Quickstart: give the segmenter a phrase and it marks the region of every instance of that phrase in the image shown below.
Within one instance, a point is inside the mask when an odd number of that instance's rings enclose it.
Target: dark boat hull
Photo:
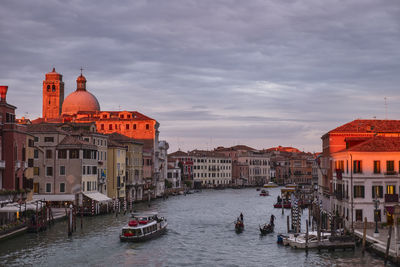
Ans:
[[[274,231],[274,227],[272,227],[265,229],[260,227],[260,231],[262,235],[265,235],[273,232]]]

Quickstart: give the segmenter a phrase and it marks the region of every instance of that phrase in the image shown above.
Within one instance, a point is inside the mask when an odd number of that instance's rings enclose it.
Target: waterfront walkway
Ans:
[[[382,229],[378,229],[379,233],[379,237],[374,237],[374,235],[375,229],[367,229],[366,236],[366,241],[368,245],[369,249],[382,256],[384,256],[386,251],[388,236],[388,228],[384,228]],[[395,238],[394,229],[392,229],[391,239],[389,251],[389,256],[392,261],[396,261],[396,254],[395,250],[396,246],[396,242]],[[363,229],[356,229],[354,232],[356,236],[360,238],[361,240],[363,237]],[[400,233],[398,229],[398,238],[400,235]],[[399,259],[399,257],[397,257],[397,262]],[[400,252],[399,255],[400,257]]]

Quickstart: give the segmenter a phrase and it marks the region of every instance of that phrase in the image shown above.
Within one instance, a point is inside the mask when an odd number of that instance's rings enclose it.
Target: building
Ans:
[[[332,211],[333,183],[334,166],[332,160],[332,154],[346,149],[347,145],[353,146],[375,136],[388,137],[396,137],[400,136],[400,120],[366,120],[358,119],[340,126],[330,131],[322,136],[322,151],[321,155],[318,159],[318,196],[323,210],[329,213]]]
[[[232,184],[232,163],[231,158],[226,156],[222,153],[214,151],[194,150],[188,153],[193,161],[193,178],[195,187],[226,187]]]
[[[34,193],[39,195],[74,194],[81,192],[97,192],[98,180],[98,147],[86,137],[83,137],[80,132],[73,132],[72,128],[68,125],[46,124],[33,124],[28,126],[28,131],[34,136],[35,140],[34,160],[33,164],[34,186]]]
[[[189,154],[185,152],[178,150],[178,151],[171,153],[168,155],[168,159],[174,160],[178,161],[178,166],[180,167],[181,171],[181,175],[182,181],[183,181],[187,183],[193,183],[193,160]]]
[[[168,184],[166,184],[166,188],[174,190],[183,188],[182,187],[181,181],[182,183],[181,174],[181,169],[179,166],[179,161],[177,160],[172,159],[168,159],[168,163],[167,176]]]
[[[119,200],[124,202],[126,195],[126,147],[122,144],[115,141],[109,140],[108,144],[108,148],[107,171],[108,169],[107,178],[107,196],[110,198]]]
[[[248,164],[248,180],[247,184],[253,186],[262,186],[270,181],[270,157],[269,153],[267,153],[260,151],[248,151],[244,153],[240,153],[237,157],[237,162],[240,164]]]
[[[393,206],[399,203],[400,179],[399,181],[400,161],[400,137],[393,137],[375,136],[377,137],[367,138],[363,141],[354,142],[352,138],[346,139],[346,148],[340,151],[331,153],[334,171],[332,187],[333,191],[332,198],[332,212],[337,215],[348,229],[353,229],[361,226],[365,217],[370,224],[371,227],[376,217],[379,223],[391,223],[393,220]],[[375,211],[375,201],[379,201],[378,207]]]
[[[31,169],[32,158],[28,158],[33,154],[33,136],[27,132],[27,126],[17,124],[15,118],[15,113],[16,107],[6,102],[6,97],[9,86],[0,86],[0,189],[8,190],[16,192],[21,190],[26,192],[31,190],[33,185]],[[31,196],[22,193],[19,200],[29,199]]]
[[[133,139],[118,133],[113,133],[109,135],[109,139],[125,146],[126,150],[126,194],[128,202],[140,201],[143,197],[143,192],[145,183],[143,177],[143,143],[137,141]]]
[[[157,165],[160,161],[156,159],[155,152],[163,148],[158,148],[159,122],[136,111],[101,111],[99,102],[96,97],[86,89],[87,79],[81,74],[77,79],[77,89],[64,99],[64,84],[62,80],[62,75],[58,73],[54,70],[46,74],[43,83],[43,111],[42,118],[32,121],[32,123],[39,123],[43,122],[54,123],[63,123],[67,122],[80,123],[96,123],[97,131],[103,134],[110,134],[116,132],[143,143],[143,151],[145,162],[143,171],[145,180],[153,183],[151,188],[159,188],[160,167]],[[154,192],[155,195],[160,192]]]
[[[292,155],[289,159],[289,177],[287,181],[286,182],[288,183],[300,185],[306,185],[304,184],[311,185],[312,183],[312,167],[314,160],[312,154],[302,153],[292,153]]]

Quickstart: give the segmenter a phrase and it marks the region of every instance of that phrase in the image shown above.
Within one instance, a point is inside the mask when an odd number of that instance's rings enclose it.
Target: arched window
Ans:
[[[47,91],[50,91],[50,85],[47,85]]]
[[[52,85],[52,92],[55,92],[56,90],[55,85]]]

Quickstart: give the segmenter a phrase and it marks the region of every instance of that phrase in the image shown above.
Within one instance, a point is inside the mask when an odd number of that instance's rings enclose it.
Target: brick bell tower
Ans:
[[[43,82],[43,105],[42,116],[44,119],[48,119],[59,118],[61,114],[63,101],[64,101],[64,83],[62,80],[62,75],[56,72],[54,67],[52,72],[47,73]]]

